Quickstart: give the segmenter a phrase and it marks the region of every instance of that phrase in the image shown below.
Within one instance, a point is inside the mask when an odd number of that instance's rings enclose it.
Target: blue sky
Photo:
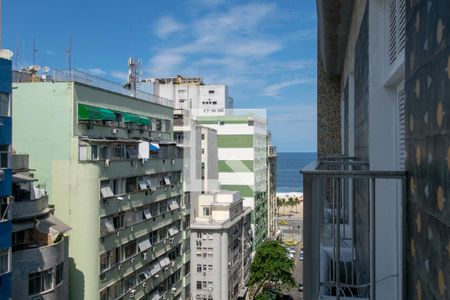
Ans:
[[[133,56],[142,59],[143,76],[153,77],[181,75],[186,76],[202,76],[207,83],[227,83],[236,108],[267,108],[270,128],[278,151],[316,151],[316,13],[314,0],[251,1],[199,0],[168,1],[118,0],[101,1],[21,0],[3,0],[3,46],[19,53],[17,63],[19,67],[31,64],[33,37],[36,44],[36,64],[61,69],[68,65],[65,50],[68,46],[68,34],[72,33],[73,47],[72,64],[74,68],[83,70],[121,82],[125,80],[128,56]]]

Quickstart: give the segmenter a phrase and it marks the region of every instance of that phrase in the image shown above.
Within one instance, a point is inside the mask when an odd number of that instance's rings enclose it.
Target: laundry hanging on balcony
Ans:
[[[155,143],[150,143],[150,152],[151,154],[156,153],[157,153],[160,151],[160,147],[159,144]]]

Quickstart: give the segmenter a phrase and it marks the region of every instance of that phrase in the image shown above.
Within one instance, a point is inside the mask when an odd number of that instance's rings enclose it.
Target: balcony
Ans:
[[[16,222],[16,220],[25,219],[47,214],[49,212],[48,203],[48,196],[46,195],[34,200],[24,201],[19,201],[15,200],[12,204],[12,217]]]
[[[304,178],[304,262],[303,269],[304,299],[402,299],[398,296],[385,296],[387,292],[401,296],[403,283],[403,253],[405,246],[403,229],[404,219],[404,208],[406,189],[406,175],[404,171],[371,170],[368,163],[342,157],[333,157],[313,162],[302,171]]]

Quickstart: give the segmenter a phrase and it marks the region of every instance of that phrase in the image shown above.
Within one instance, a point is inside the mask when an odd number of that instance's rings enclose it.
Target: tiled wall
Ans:
[[[405,78],[407,129],[407,168],[408,174],[407,221],[407,273],[406,299],[450,299],[450,1],[446,0],[407,0],[407,32]]]
[[[318,55],[317,86],[317,137],[318,135],[317,146],[318,156],[335,155],[341,152],[340,145],[340,77],[331,77],[326,73],[320,60],[320,54]]]

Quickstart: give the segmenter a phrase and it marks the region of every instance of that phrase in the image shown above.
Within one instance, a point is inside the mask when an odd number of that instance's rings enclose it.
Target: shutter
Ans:
[[[388,7],[388,53],[389,63],[392,64],[395,60],[397,56],[397,46],[396,42],[397,42],[396,34],[397,30],[396,15],[396,1],[398,0],[391,0]]]
[[[388,4],[387,10],[388,34],[388,59],[390,64],[393,64],[402,50],[405,48],[406,32],[405,22],[407,21],[405,16],[406,12],[405,0],[390,0]]]
[[[398,99],[398,125],[399,123],[398,130],[398,136],[399,142],[398,140],[399,150],[399,166],[400,170],[405,170],[406,149],[405,146],[405,101],[406,97],[404,89],[400,89],[402,90],[399,90],[397,95]]]

